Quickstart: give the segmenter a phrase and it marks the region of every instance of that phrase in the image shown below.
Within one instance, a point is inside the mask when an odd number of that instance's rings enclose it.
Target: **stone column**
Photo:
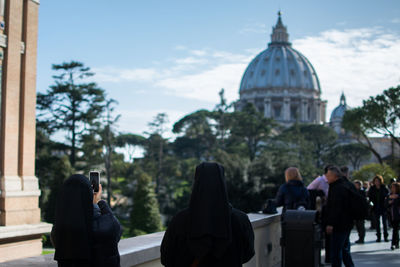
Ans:
[[[287,122],[290,121],[290,98],[285,97],[283,101],[283,120]]]
[[[271,112],[271,98],[265,98],[264,103],[264,115],[266,118],[270,118],[272,117]]]
[[[19,113],[21,58],[21,50],[22,22],[23,0],[17,0],[15,1],[6,1],[6,7],[5,18],[7,42],[7,46],[4,58],[2,73],[2,104],[1,143],[0,155],[1,163],[1,178],[0,182],[1,190],[0,221],[0,225],[6,225],[17,224],[18,213],[10,206],[13,201],[9,198],[21,194],[22,188],[22,181],[18,174],[19,136]]]
[[[309,120],[308,115],[308,101],[305,99],[304,99],[300,102],[302,103],[301,106],[301,121],[305,122]]]
[[[316,108],[316,123],[319,124],[321,123],[321,102],[322,101],[318,100],[315,102]]]
[[[51,225],[40,222],[40,211],[38,203],[40,193],[38,185],[38,180],[35,176],[35,116],[36,94],[36,66],[38,15],[39,2],[35,0],[5,0],[5,33],[7,41],[2,71],[2,90],[1,113],[0,170],[1,174],[0,183],[0,262],[25,257],[40,255],[42,250],[41,235],[50,231]]]

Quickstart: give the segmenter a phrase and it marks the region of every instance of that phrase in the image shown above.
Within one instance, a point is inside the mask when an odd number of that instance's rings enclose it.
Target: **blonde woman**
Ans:
[[[308,208],[310,203],[309,195],[308,191],[304,185],[301,175],[298,169],[294,167],[290,167],[285,170],[285,177],[286,183],[280,186],[277,194],[276,199],[277,206],[283,206],[283,211],[286,211],[288,209],[298,209],[303,210]]]

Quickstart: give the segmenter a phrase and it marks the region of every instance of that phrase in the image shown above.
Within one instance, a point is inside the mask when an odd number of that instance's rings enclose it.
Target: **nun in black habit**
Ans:
[[[211,267],[215,266],[222,267],[233,267],[240,266],[251,259],[255,253],[254,250],[254,235],[252,226],[246,214],[232,207],[228,201],[223,167],[216,163],[202,163],[196,167],[195,178],[189,207],[180,212],[172,219],[164,236],[161,246],[161,262],[164,266],[171,267],[185,267],[204,266]]]
[[[93,190],[88,178],[82,175],[73,175],[64,182],[60,195],[58,197],[56,212],[56,219],[51,234],[51,239],[55,248],[55,254],[54,258],[60,267],[120,267],[120,258],[118,250],[118,243],[122,233],[122,229],[118,221],[114,216],[108,204],[103,200],[98,201],[101,195],[101,184],[99,192],[94,195]]]

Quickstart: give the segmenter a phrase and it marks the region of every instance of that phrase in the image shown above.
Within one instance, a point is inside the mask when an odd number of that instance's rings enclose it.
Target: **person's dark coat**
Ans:
[[[389,199],[389,195],[386,200],[386,204],[388,209],[389,216],[391,223],[400,221],[400,196],[398,193],[398,198],[396,199]],[[388,201],[392,200],[391,203]]]
[[[367,200],[367,195],[365,191],[366,190],[361,189],[357,190],[356,188],[356,190],[361,196]]]
[[[276,198],[276,202],[277,206],[283,206],[283,211],[290,209],[298,209],[301,205],[307,210],[310,206],[310,202],[309,193],[303,182],[299,180],[289,180],[288,182],[280,186]]]
[[[384,213],[386,211],[385,206],[385,198],[388,196],[389,192],[385,185],[381,185],[379,189],[374,185],[369,189],[368,193],[368,197],[369,199],[373,204],[373,210],[376,215],[380,215]]]
[[[112,212],[106,201],[102,200],[98,202],[98,208],[94,208],[93,227],[93,262],[95,267],[100,266],[108,267],[116,266],[120,266],[120,257],[118,249],[118,243],[122,234],[122,228]]]
[[[252,226],[246,214],[234,208],[229,204],[225,184],[223,167],[215,163],[203,163],[196,167],[195,181],[193,188],[189,207],[175,215],[170,223],[162,241],[161,248],[161,262],[164,266],[171,267],[188,267],[197,262],[196,266],[219,267],[223,266],[238,267],[252,258],[255,254],[254,247],[254,235]]]
[[[340,178],[329,185],[329,190],[327,203],[326,210],[326,225],[333,226],[334,231],[338,231],[342,232],[351,230],[353,226],[353,221],[351,215],[350,204],[351,194],[350,190],[354,190],[349,186],[348,182],[341,178]]]
[[[60,267],[90,267],[95,266],[120,267],[120,262],[118,248],[118,242],[122,233],[120,224],[113,214],[105,201],[101,201],[97,204],[93,204],[93,190],[88,178],[82,175],[74,175],[65,181],[57,201],[56,220],[51,233],[51,239],[55,249],[55,254],[54,258]]]

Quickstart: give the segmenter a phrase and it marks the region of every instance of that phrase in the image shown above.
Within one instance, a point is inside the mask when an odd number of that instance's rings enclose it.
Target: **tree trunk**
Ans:
[[[378,160],[381,165],[383,165],[383,161],[382,158],[378,152],[373,148],[371,143],[369,139],[366,135],[367,134],[362,133],[362,135],[366,141],[368,145],[367,146],[369,150],[373,153]],[[360,142],[358,143],[364,144],[358,139],[356,139]]]
[[[74,119],[72,122],[72,132],[71,149],[70,162],[72,167],[74,168],[75,166],[76,144],[76,133],[75,126],[76,128],[75,121]]]
[[[163,141],[161,135],[160,137],[160,141],[159,152],[158,159],[159,157],[158,166],[158,172],[156,180],[156,194],[160,193],[159,192],[159,189],[162,177],[162,167],[163,149]]]

